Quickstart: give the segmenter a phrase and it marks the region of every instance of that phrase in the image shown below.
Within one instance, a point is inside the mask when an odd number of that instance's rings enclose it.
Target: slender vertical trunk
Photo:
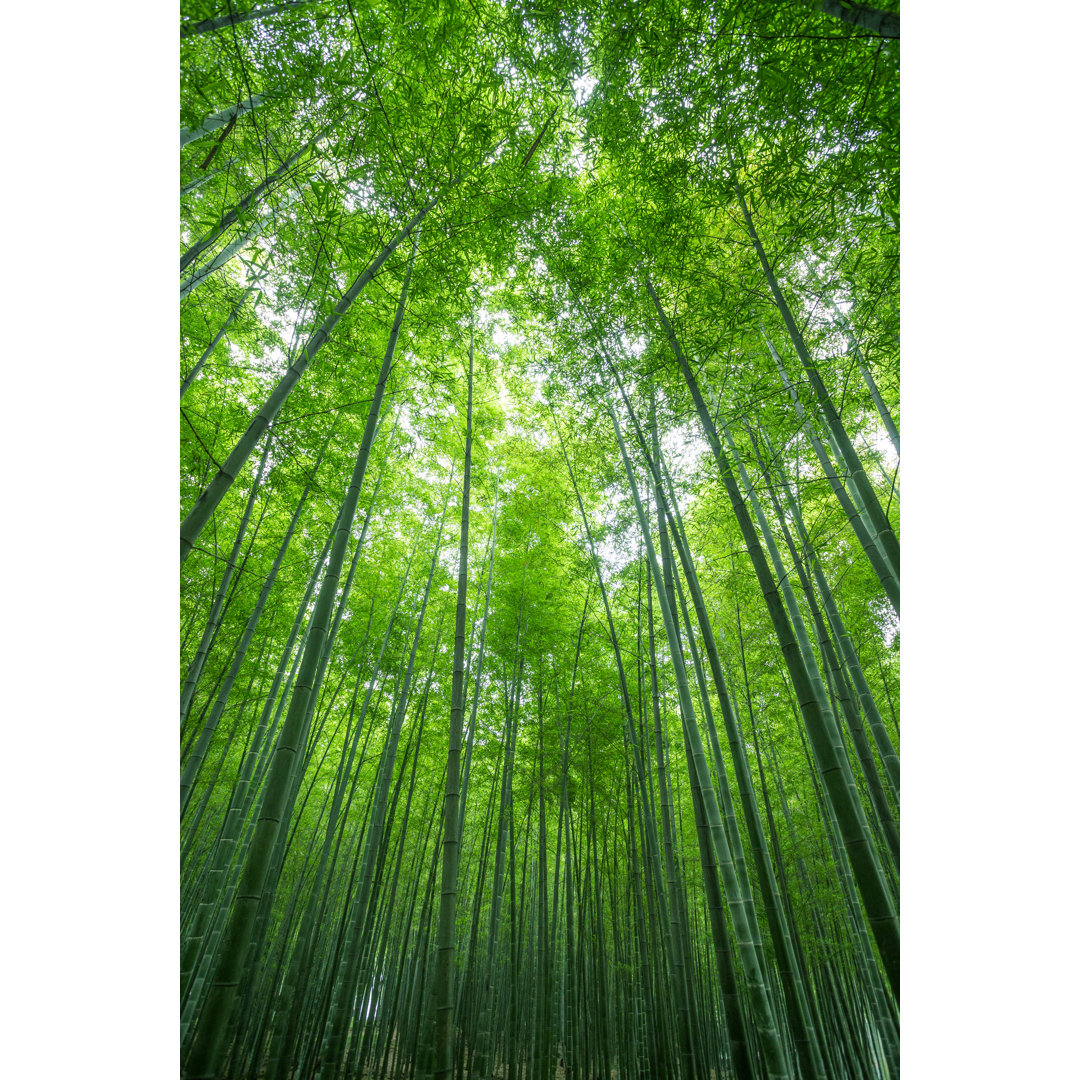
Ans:
[[[390,370],[407,297],[412,268],[411,258],[399,299],[397,312],[369,411],[353,474],[339,514],[336,532],[326,572],[313,613],[304,655],[266,784],[263,805],[225,933],[215,976],[200,1018],[199,1026],[186,1064],[188,1080],[218,1080],[225,1047],[225,1039],[236,1005],[240,980],[270,864],[283,823],[283,817],[307,735],[305,721],[310,715],[309,704],[335,598],[338,582]]]
[[[663,497],[665,477],[669,491],[674,491],[660,448],[658,434],[653,421],[652,454],[616,367],[608,361],[635,429],[638,441],[653,477],[661,510],[661,542],[667,544],[663,521],[666,514],[693,601],[720,702],[763,899],[784,986],[784,999],[793,1038],[803,1072],[808,1077],[824,1077],[824,1066],[809,1016],[804,987],[798,978],[786,924],[782,921],[775,880],[768,858],[747,761],[744,742],[721,669],[716,644],[675,499]],[[678,578],[672,574],[682,608],[708,730],[716,763],[734,860],[746,893],[750,892],[741,840],[734,822],[734,813],[700,660]],[[755,923],[751,925],[761,965],[765,969]]]
[[[473,684],[473,695],[464,766],[462,770],[459,815],[459,836],[463,835],[471,759],[474,741],[485,650],[486,634],[494,566],[496,532],[498,516],[498,480],[496,480],[495,499],[492,514],[492,531],[491,535],[484,609],[481,621],[481,628],[475,668],[472,674]]]
[[[468,572],[469,505],[471,470],[473,376],[473,344],[470,340],[468,377],[465,451],[461,519],[449,741],[443,821],[443,865],[434,986],[436,1016],[434,1076],[441,1079],[453,1073],[454,999],[453,966],[458,867],[460,854],[459,785],[464,705],[464,657]]]
[[[646,769],[643,745],[646,739],[638,734],[621,652],[599,558],[572,467],[552,408],[551,414],[580,513],[593,566],[604,606],[608,631],[619,679],[620,694],[624,712],[626,737],[630,747],[638,790],[645,808],[643,815],[646,844],[646,864],[651,872],[648,879],[651,886],[648,894],[656,899],[665,957],[670,965],[676,964],[671,924],[672,915],[665,894],[661,867],[660,846],[650,785],[651,775]],[[676,1004],[681,1000],[676,992]]]
[[[686,578],[719,700],[755,866],[784,989],[784,1000],[790,1027],[802,1070],[806,1077],[824,1078],[825,1072],[817,1037],[810,1018],[807,997],[793,954],[791,936],[779,899],[779,891],[769,858],[749,768],[744,740],[722,670],[716,643],[676,501],[673,496],[667,503],[672,534]],[[680,588],[680,596],[695,664],[701,679],[701,696],[716,760],[720,783],[726,787],[723,767],[704,682]],[[629,400],[623,391],[623,397],[659,489],[662,470],[669,492],[673,487],[655,435],[651,460]],[[731,829],[732,843],[738,859],[741,846],[736,829]],[[733,812],[726,807],[725,812],[730,818]]]
[[[342,1066],[352,1000],[357,983],[360,955],[357,939],[367,916],[377,877],[376,861],[386,829],[386,805],[398,743],[408,701],[414,664],[440,548],[446,507],[443,513],[407,666],[392,717],[382,759],[367,832],[357,888],[351,903],[351,911],[334,988],[332,1004],[323,1037],[321,1063],[317,1074],[321,1080],[334,1080]]]
[[[652,598],[652,569],[647,563],[649,650],[650,681],[656,754],[656,771],[659,791],[668,900],[670,915],[672,970],[678,1012],[682,1069],[688,1078],[698,1073],[698,1063],[693,1052],[693,1040],[696,1027],[690,1017],[692,984],[687,972],[687,947],[680,880],[677,871],[674,852],[674,836],[658,685]],[[741,1080],[753,1080],[735,986],[734,970],[728,954],[721,964],[729,1033],[733,1047],[736,1076]]]
[[[724,881],[739,955],[748,987],[749,1002],[769,1077],[789,1078],[792,1072],[776,1023],[764,976],[759,965],[748,922],[755,917],[752,897],[741,896],[706,760],[686,677],[677,630],[664,590],[658,587],[657,591],[675,673],[684,728],[689,738],[692,756],[688,764],[700,789],[704,809]],[[609,404],[608,411],[613,423],[631,492],[638,514],[649,563],[659,583],[660,577],[656,556],[631,466],[614,409]],[[703,864],[703,872],[715,876],[717,867]],[[714,886],[719,895],[719,880]]]

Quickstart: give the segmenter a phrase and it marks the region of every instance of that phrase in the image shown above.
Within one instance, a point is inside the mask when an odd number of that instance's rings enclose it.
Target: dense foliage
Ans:
[[[898,17],[849,3],[637,2],[530,4],[509,0],[331,0],[250,8],[181,3],[181,413],[182,1067],[188,1079],[345,1076],[894,1077],[898,1071]]]

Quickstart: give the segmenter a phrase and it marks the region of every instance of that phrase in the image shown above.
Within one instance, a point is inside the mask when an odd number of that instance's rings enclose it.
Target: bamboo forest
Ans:
[[[187,1080],[797,1080],[891,1080],[899,1076],[899,15],[896,0],[561,0],[324,0],[180,2],[180,1071]]]

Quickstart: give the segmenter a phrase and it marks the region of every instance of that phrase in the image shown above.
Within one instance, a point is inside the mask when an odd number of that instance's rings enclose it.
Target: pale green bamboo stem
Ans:
[[[282,13],[301,7],[309,6],[312,0],[293,0],[293,2],[282,3],[268,8],[255,9],[244,12],[238,12],[215,18],[204,19],[196,22],[182,23],[180,27],[180,39],[209,33],[217,30]]]
[[[181,148],[240,117],[257,107],[265,100],[266,94],[258,93],[238,105],[230,106],[208,118],[199,126],[188,129],[181,129],[180,136],[180,144]]]
[[[186,393],[201,371],[206,361],[212,353],[242,308],[248,297],[255,288],[255,282],[245,290],[241,298],[233,307],[227,319],[188,374],[182,381],[180,389],[180,400],[182,401]]]
[[[461,747],[464,707],[464,660],[468,573],[469,507],[471,472],[473,380],[473,343],[470,339],[467,396],[466,429],[457,596],[450,716],[450,725],[443,818],[443,860],[437,943],[437,955],[434,976],[435,1034],[435,1078],[444,1078],[451,1075],[453,1068],[454,1031],[453,964],[460,850],[459,816]]]
[[[890,411],[881,396],[880,392],[867,364],[849,319],[830,297],[828,304],[842,325],[848,342],[850,352],[854,358],[895,451],[899,458],[900,452],[900,439],[898,429]]]
[[[277,183],[287,176],[292,167],[331,129],[332,124],[325,124],[317,134],[286,159],[247,195],[242,198],[230,209],[223,214],[218,224],[206,235],[188,247],[180,259],[180,270],[181,274],[204,251],[210,247],[248,210]]]

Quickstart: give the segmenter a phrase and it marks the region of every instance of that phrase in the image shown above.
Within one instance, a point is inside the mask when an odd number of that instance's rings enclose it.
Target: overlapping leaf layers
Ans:
[[[897,1075],[898,956],[897,15],[840,2],[524,4],[511,0],[332,0],[244,9],[182,4],[181,220],[182,1070],[189,1079],[390,1077],[865,1078]]]

